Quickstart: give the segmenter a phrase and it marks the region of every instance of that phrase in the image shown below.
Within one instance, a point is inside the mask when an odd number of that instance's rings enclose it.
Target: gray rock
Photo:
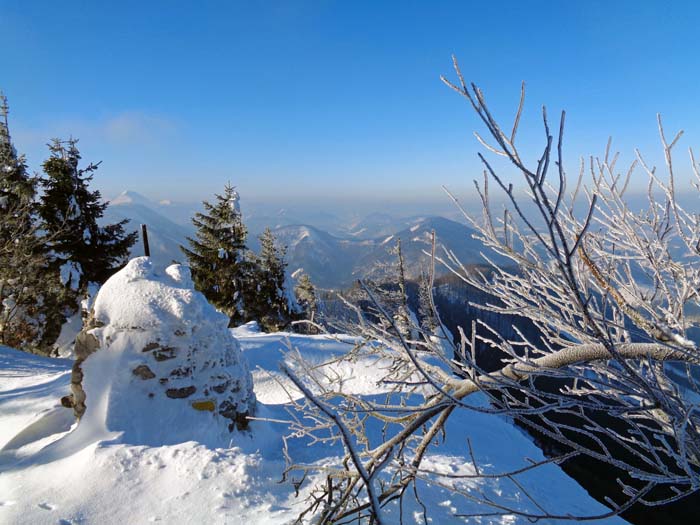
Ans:
[[[132,372],[135,375],[141,379],[146,380],[151,379],[156,377],[153,371],[146,365],[143,364],[136,367]]]

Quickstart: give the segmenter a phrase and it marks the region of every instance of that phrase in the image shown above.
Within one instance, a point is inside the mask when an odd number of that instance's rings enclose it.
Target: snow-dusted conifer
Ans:
[[[245,257],[247,231],[241,216],[238,194],[233,186],[226,184],[223,195],[215,194],[215,203],[203,202],[205,212],[196,214],[192,221],[197,230],[195,238],[188,238],[189,248],[181,247],[188,260],[196,289],[204,294],[208,301],[229,317],[231,327],[246,320],[243,284],[250,265]]]
[[[108,203],[101,201],[100,191],[90,191],[89,185],[99,164],[90,164],[82,169],[78,167],[81,157],[77,148],[77,139],[62,141],[56,139],[49,145],[50,155],[43,165],[45,176],[41,181],[44,191],[39,204],[39,212],[47,232],[51,234],[51,247],[55,256],[54,265],[61,270],[61,277],[67,287],[84,294],[90,282],[102,284],[112,274],[126,263],[129,249],[137,240],[137,233],[125,234],[124,227],[128,220],[105,226],[97,225]]]
[[[19,156],[12,143],[9,131],[7,116],[9,109],[6,98],[0,93],[0,160],[1,164],[0,169],[0,209],[5,210],[20,207],[33,200],[36,190],[36,180],[28,175],[24,156]]]
[[[0,343],[22,349],[47,353],[58,335],[62,321],[61,308],[63,293],[56,272],[50,271],[50,260],[46,245],[47,237],[39,232],[34,199],[38,179],[29,175],[24,157],[17,154],[11,139],[7,120],[8,108],[5,96],[0,96]]]
[[[303,273],[294,289],[296,301],[302,311],[303,318],[310,321],[315,321],[316,315],[318,308],[318,302],[315,288],[307,273]]]
[[[278,330],[288,324],[291,319],[291,315],[288,298],[285,289],[285,272],[287,264],[285,261],[286,247],[280,247],[270,229],[266,228],[263,234],[259,237],[261,245],[259,254],[256,258],[250,282],[253,286],[249,308],[249,315],[258,321],[265,330]]]

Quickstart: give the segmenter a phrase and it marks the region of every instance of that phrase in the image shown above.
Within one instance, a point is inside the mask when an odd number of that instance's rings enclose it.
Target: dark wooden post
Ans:
[[[144,253],[146,257],[150,257],[150,251],[148,239],[147,228],[146,224],[141,224],[141,229],[142,237],[144,248]]]

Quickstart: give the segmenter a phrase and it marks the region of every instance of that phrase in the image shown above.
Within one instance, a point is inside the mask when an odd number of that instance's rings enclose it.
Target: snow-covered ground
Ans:
[[[106,428],[66,447],[70,435],[76,432],[71,410],[57,406],[59,398],[68,392],[71,361],[42,358],[2,347],[0,358],[0,523],[52,524],[185,523],[276,524],[291,523],[303,506],[308,483],[303,486],[299,498],[290,483],[279,483],[284,463],[281,449],[285,425],[254,420],[248,432],[233,432],[228,442],[201,444],[193,441],[162,446],[149,446],[131,442]],[[279,382],[278,362],[285,357],[289,343],[310,361],[320,362],[347,350],[348,344],[324,337],[286,334],[263,335],[243,327],[235,331],[253,373],[259,406],[258,417],[287,420],[285,381]],[[541,459],[541,454],[527,439],[503,419],[472,413],[452,421],[445,446],[426,460],[433,469],[450,474],[470,469],[464,443],[468,435],[481,462],[502,469],[523,464],[523,458]],[[539,500],[560,512],[592,512],[603,508],[554,466],[538,470],[530,484]],[[476,509],[470,503],[438,487],[424,491],[424,499],[435,524],[464,522],[452,515],[455,509],[465,513]],[[344,370],[347,391],[373,394],[380,370],[369,356]],[[300,441],[290,453],[303,461],[333,461],[340,451],[309,447]],[[489,487],[479,487],[496,495],[509,494],[512,501],[525,500],[515,485],[494,482]],[[484,518],[479,523],[519,523],[517,518]]]

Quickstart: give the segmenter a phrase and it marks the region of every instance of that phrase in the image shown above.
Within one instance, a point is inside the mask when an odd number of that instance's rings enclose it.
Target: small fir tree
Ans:
[[[278,330],[287,325],[291,319],[289,303],[285,288],[285,273],[287,265],[285,261],[286,247],[279,247],[274,236],[268,227],[260,237],[260,252],[256,259],[256,263],[252,273],[253,279],[252,283],[255,294],[255,299],[251,301],[250,314],[253,318],[258,320],[263,328],[271,331]]]
[[[99,164],[90,164],[81,170],[78,166],[81,157],[77,148],[77,140],[60,141],[56,139],[49,145],[50,156],[43,164],[45,178],[41,181],[44,191],[38,208],[46,230],[51,236],[51,247],[55,255],[54,265],[61,269],[61,275],[67,287],[74,289],[84,295],[90,282],[101,284],[127,262],[130,247],[137,241],[137,233],[126,234],[123,228],[128,220],[105,226],[97,225],[108,203],[101,201],[100,191],[90,191],[89,185]]]
[[[246,240],[247,232],[240,213],[239,196],[234,187],[226,184],[223,195],[216,194],[216,203],[203,202],[205,213],[197,213],[192,221],[197,230],[195,239],[188,238],[190,248],[180,247],[188,259],[196,289],[203,293],[214,306],[230,317],[230,327],[247,320],[243,286],[250,271],[250,262],[246,260]]]
[[[294,289],[294,291],[297,303],[302,311],[303,318],[314,323],[318,307],[318,302],[314,285],[308,275],[304,273],[301,276],[298,283]],[[315,332],[312,326],[305,329],[306,332]]]

